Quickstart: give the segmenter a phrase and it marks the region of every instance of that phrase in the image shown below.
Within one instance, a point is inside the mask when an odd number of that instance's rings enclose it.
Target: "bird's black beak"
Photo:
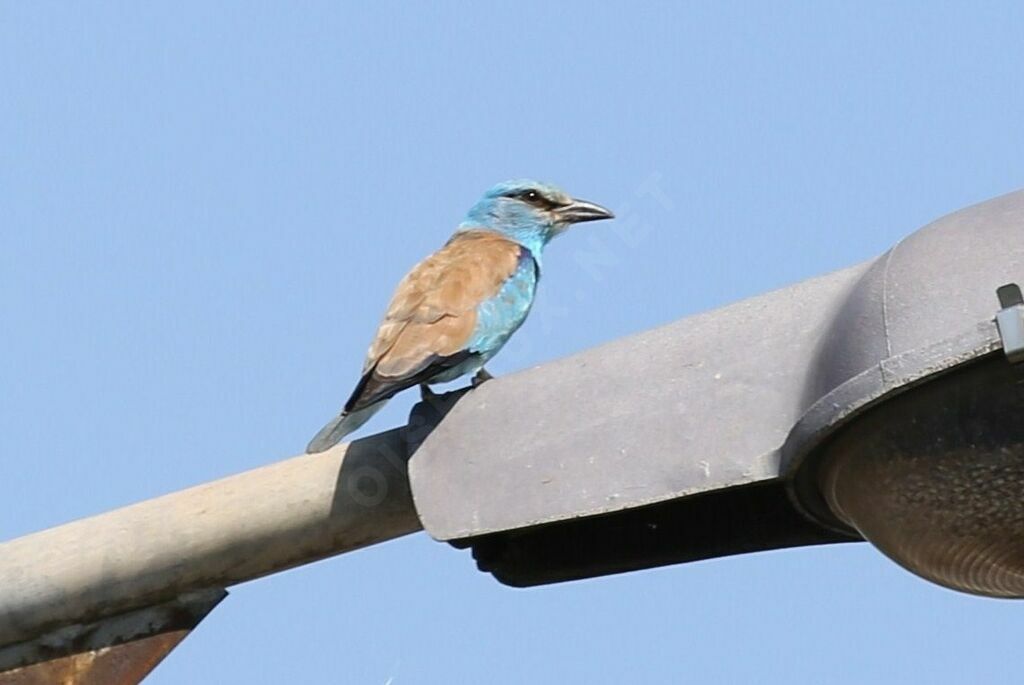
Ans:
[[[614,218],[614,213],[610,210],[597,204],[582,200],[574,199],[570,204],[559,207],[555,209],[555,213],[561,221],[568,224],[607,219]]]

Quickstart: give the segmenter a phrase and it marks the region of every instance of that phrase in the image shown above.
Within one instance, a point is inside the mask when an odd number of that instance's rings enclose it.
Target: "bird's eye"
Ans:
[[[546,207],[550,205],[551,201],[539,191],[534,189],[518,189],[506,192],[505,197],[519,200],[540,207]]]

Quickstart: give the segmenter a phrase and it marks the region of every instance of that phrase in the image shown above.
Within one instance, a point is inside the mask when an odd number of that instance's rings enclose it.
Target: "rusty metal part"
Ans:
[[[0,685],[137,685],[189,632],[185,630],[161,634],[118,646],[100,648],[0,673]]]
[[[86,625],[67,626],[28,642],[0,649],[0,685],[136,685],[228,594],[221,589],[188,594],[167,603],[111,617]]]

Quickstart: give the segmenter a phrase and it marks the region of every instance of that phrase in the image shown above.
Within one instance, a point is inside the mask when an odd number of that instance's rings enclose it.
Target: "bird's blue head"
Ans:
[[[518,180],[501,183],[488,190],[478,202],[472,207],[459,227],[460,231],[484,229],[500,233],[528,248],[538,257],[546,243],[575,223],[612,218],[614,213],[599,205],[574,198],[555,186],[530,180]]]

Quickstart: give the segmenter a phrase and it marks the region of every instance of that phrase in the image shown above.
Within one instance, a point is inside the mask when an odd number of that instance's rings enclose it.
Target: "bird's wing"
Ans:
[[[477,326],[477,305],[496,294],[517,269],[523,248],[517,243],[492,232],[470,231],[457,234],[441,249],[414,267],[398,286],[370,348],[363,369],[363,376],[345,407],[345,411],[355,411],[428,379],[443,370],[457,365],[473,354],[466,346]]]

